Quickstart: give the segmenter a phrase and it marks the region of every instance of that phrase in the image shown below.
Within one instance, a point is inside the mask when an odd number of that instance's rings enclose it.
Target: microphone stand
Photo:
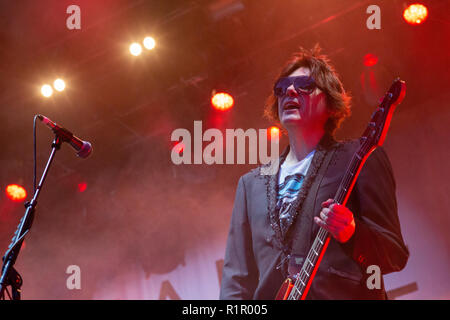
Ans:
[[[5,300],[5,291],[11,300],[20,300],[21,296],[21,291],[22,279],[20,275],[13,267],[19,254],[25,236],[30,230],[33,220],[38,197],[43,185],[49,169],[55,155],[56,151],[60,149],[62,142],[67,140],[63,132],[60,136],[59,132],[55,131],[55,138],[52,144],[52,150],[40,181],[36,189],[33,197],[31,201],[25,203],[26,210],[13,237],[8,249],[3,258],[3,265],[0,280],[0,300]],[[12,297],[8,291],[7,286],[11,286]]]

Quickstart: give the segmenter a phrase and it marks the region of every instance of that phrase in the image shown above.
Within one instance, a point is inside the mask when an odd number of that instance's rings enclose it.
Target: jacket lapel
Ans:
[[[287,155],[289,151],[289,145],[288,145],[277,160],[276,162],[270,164],[271,168],[272,169],[268,169],[268,165],[261,167],[260,175],[264,175],[266,186],[266,192],[268,204],[268,215],[271,227],[275,233],[275,237],[278,247],[284,251],[287,250],[283,244],[283,236],[282,231],[280,225],[279,217],[278,213],[276,209],[277,202],[278,186],[278,175],[280,166],[283,162]]]

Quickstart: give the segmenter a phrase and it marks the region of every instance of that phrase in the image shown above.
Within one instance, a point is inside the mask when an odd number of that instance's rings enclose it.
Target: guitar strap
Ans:
[[[291,235],[292,239],[291,246],[291,253],[289,258],[288,273],[291,275],[298,273],[302,266],[304,259],[308,253],[313,242],[313,238],[311,234],[313,225],[313,218],[317,209],[315,206],[318,191],[324,177],[340,144],[336,143],[330,147],[325,157],[314,181],[311,186],[307,196],[302,205],[297,208],[298,212],[296,222],[291,230]]]

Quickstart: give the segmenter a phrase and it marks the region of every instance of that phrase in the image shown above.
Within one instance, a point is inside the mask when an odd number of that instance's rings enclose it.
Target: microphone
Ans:
[[[87,158],[91,154],[92,150],[92,145],[88,142],[82,140],[75,136],[68,130],[59,126],[48,118],[42,115],[37,115],[38,118],[51,129],[52,129],[54,133],[61,137],[64,142],[68,142],[77,152],[77,155],[82,158]]]

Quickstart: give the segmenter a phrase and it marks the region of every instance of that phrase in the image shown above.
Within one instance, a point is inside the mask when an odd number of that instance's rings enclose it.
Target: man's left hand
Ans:
[[[321,204],[323,208],[320,213],[319,217],[314,217],[314,221],[320,226],[327,230],[338,242],[344,243],[348,241],[355,232],[355,221],[352,212],[346,207],[342,205],[336,204],[333,199],[329,199]]]

